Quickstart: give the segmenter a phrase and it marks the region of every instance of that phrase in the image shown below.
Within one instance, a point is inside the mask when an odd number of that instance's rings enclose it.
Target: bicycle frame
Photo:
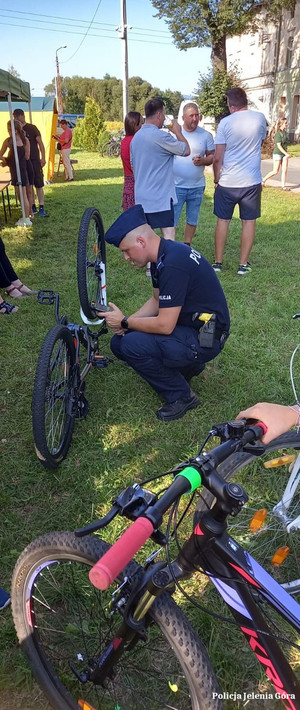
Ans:
[[[272,635],[255,601],[255,596],[259,595],[296,629],[300,631],[300,606],[256,561],[250,554],[243,550],[237,542],[229,536],[227,532],[222,532],[223,524],[217,523],[210,513],[204,513],[188,541],[184,545],[173,566],[176,578],[176,568],[183,570],[183,577],[190,576],[199,565],[209,577],[233,615],[246,639],[273,685],[278,698],[282,699],[285,707],[291,710],[300,710],[300,686],[277,642]]]

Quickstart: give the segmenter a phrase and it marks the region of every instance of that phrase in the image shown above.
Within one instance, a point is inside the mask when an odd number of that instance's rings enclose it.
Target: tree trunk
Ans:
[[[215,41],[212,41],[212,45],[211,58],[214,73],[216,70],[225,71],[225,73],[227,69],[226,46],[226,34],[223,37]]]

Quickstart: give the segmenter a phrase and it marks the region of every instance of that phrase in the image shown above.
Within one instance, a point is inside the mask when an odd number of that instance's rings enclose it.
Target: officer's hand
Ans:
[[[123,319],[124,315],[120,309],[113,303],[109,301],[109,305],[112,310],[107,312],[99,312],[99,316],[105,319],[108,326],[115,332],[121,329],[121,320]]]

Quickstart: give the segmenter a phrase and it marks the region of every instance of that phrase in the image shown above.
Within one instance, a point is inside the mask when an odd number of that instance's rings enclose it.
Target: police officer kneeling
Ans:
[[[115,304],[110,303],[112,311],[101,314],[115,334],[111,341],[111,349],[116,357],[126,362],[142,377],[147,381],[165,402],[156,413],[159,420],[168,421],[179,419],[190,409],[197,407],[200,403],[198,396],[190,390],[189,382],[192,376],[199,374],[204,369],[205,363],[216,357],[222,349],[229,334],[230,319],[225,296],[218,279],[210,264],[200,253],[182,243],[161,239],[148,225],[141,205],[136,205],[123,213],[112,225],[105,236],[107,242],[120,248],[126,261],[138,267],[145,267],[150,260],[153,289],[153,296],[135,313],[127,317]]]

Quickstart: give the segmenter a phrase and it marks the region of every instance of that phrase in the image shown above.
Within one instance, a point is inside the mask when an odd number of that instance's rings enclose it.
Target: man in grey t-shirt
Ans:
[[[215,271],[221,271],[222,265],[223,253],[226,241],[228,229],[233,213],[235,205],[239,205],[240,217],[242,224],[240,262],[237,274],[242,275],[252,271],[248,259],[255,238],[256,219],[260,217],[261,199],[261,145],[266,136],[266,119],[262,113],[248,109],[246,92],[239,87],[228,90],[226,94],[230,115],[221,120],[217,130],[215,141],[215,153],[213,162],[215,190],[214,201],[214,213],[218,218],[215,233],[215,260],[213,267]]]
[[[132,139],[130,148],[131,160],[135,182],[135,204],[141,204],[146,215],[147,221],[153,229],[161,229],[164,238],[175,239],[173,202],[177,201],[176,196],[173,172],[173,155],[188,156],[190,152],[189,144],[182,133],[181,127],[175,119],[169,129],[174,135],[161,129],[165,120],[165,106],[163,101],[157,97],[146,102],[145,109],[145,123]]]

